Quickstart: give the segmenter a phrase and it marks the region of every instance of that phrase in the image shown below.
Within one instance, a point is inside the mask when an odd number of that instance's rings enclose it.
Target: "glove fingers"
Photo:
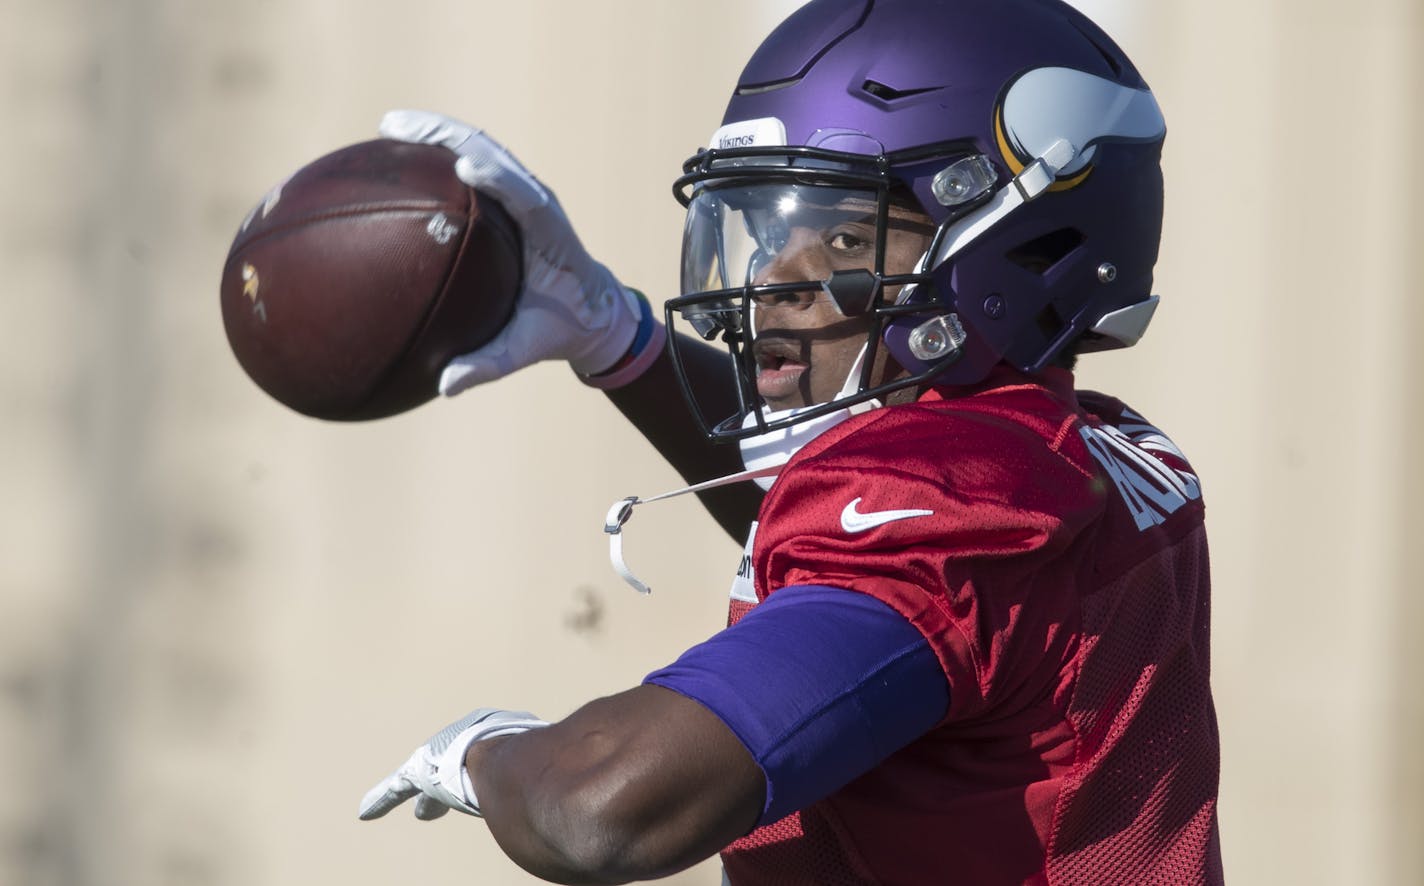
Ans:
[[[437,819],[448,813],[451,807],[427,795],[422,794],[416,801],[414,805],[414,814],[417,819],[424,821],[429,821]]]
[[[392,110],[385,113],[378,130],[381,136],[403,141],[444,146],[460,154],[456,166],[456,174],[470,186],[482,189],[497,199],[510,212],[521,219],[553,202],[547,190],[506,148],[477,128],[439,114],[417,110]]]
[[[443,146],[459,154],[455,168],[457,176],[468,185],[484,191],[496,199],[525,227],[530,214],[549,205],[552,197],[508,150],[477,128],[439,114],[417,110],[392,110],[385,114],[377,130],[381,136],[402,141]]]
[[[455,170],[468,185],[486,190],[515,215],[524,215],[554,203],[553,198],[537,179],[503,146],[478,128],[440,114],[421,110],[400,109],[388,111],[382,119],[377,131],[383,137],[410,142],[441,145],[461,154]]]
[[[455,168],[457,176],[467,184],[495,198],[527,232],[533,225],[539,233],[543,233],[542,225],[547,223],[543,216],[544,209],[559,207],[545,187],[505,149],[482,132],[474,132],[460,149]]]
[[[582,248],[556,197],[505,147],[478,128],[430,111],[398,110],[387,112],[380,122],[380,135],[397,140],[442,145],[459,154],[454,169],[461,181],[497,200],[523,231],[525,246],[557,256],[555,264],[569,264],[582,254]]]
[[[371,820],[383,816],[411,797],[421,793],[408,779],[398,775],[393,775],[384,780],[364,796],[359,807],[358,818],[362,820]]]
[[[441,145],[457,152],[476,130],[471,126],[436,113],[418,110],[401,109],[389,111],[382,118],[378,131],[382,137],[409,142]]]

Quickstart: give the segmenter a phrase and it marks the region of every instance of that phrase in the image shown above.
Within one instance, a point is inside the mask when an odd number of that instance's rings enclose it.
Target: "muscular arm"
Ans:
[[[685,653],[678,661],[650,675],[642,687],[591,703],[550,728],[472,744],[465,761],[489,827],[504,850],[521,866],[541,877],[567,883],[618,883],[667,875],[713,854],[760,822],[774,821],[835,791],[933,727],[948,709],[949,687],[935,654],[918,630],[883,602],[834,587],[794,586],[780,590],[735,625]]]
[[[752,827],[763,807],[764,778],[755,760],[726,725],[700,704],[663,687],[646,685],[590,703],[550,728],[473,744],[466,759],[487,824],[502,849],[520,866],[539,877],[562,883],[622,883],[665,876],[710,856]]]
[[[670,356],[665,351],[648,371],[628,385],[608,392],[609,398],[689,484],[741,471],[743,467],[736,444],[711,444],[686,405]],[[683,336],[681,345],[684,364],[712,420],[733,414],[736,409],[736,398],[727,364],[730,357],[722,351]],[[735,541],[742,542],[761,502],[762,492],[753,482],[730,485],[698,494],[706,508]]]

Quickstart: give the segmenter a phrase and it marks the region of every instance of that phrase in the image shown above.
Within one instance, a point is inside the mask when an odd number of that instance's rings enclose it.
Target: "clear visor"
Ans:
[[[775,262],[795,246],[798,269],[848,270],[859,268],[876,271],[877,196],[874,191],[790,184],[716,185],[697,190],[689,207],[684,243],[683,294],[736,288],[768,282]]]
[[[926,248],[932,229],[929,219],[917,210],[891,203],[884,209],[885,235],[880,234],[881,202],[877,190],[786,182],[748,183],[744,181],[704,185],[695,191],[689,204],[683,251],[682,294],[730,291],[744,292],[750,287],[810,285],[807,297],[825,297],[820,286],[839,272],[863,271],[878,275],[910,274]],[[683,314],[705,338],[717,328],[735,328],[740,308],[730,292],[727,302],[710,301]]]

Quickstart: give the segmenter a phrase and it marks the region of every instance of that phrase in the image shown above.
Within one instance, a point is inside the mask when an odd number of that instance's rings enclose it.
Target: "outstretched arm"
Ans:
[[[540,877],[563,883],[617,883],[666,876],[720,850],[759,823],[773,822],[834,792],[939,723],[948,708],[949,689],[936,655],[918,630],[886,604],[862,594],[831,587],[784,587],[736,624],[652,674],[637,688],[589,703],[552,727],[527,713],[481,708],[438,733],[362,799],[361,818],[378,818],[414,798],[417,818],[434,818],[451,808],[484,817],[499,844],[516,863]]]
[[[755,761],[726,725],[703,706],[661,686],[645,685],[588,704],[549,728],[471,745],[466,762],[488,826],[503,850],[519,865],[537,876],[559,883],[620,883],[666,876],[710,856],[751,829],[763,807],[764,778]]]

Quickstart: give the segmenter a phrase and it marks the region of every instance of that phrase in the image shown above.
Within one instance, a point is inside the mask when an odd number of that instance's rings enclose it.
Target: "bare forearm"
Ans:
[[[708,857],[751,827],[760,811],[764,787],[759,767],[720,721],[700,705],[660,687],[645,686],[590,703],[550,728],[474,745],[466,761],[488,825],[503,850],[525,870],[554,882],[588,884],[622,883],[665,876]]]
[[[629,385],[607,392],[610,399],[689,484],[743,470],[737,446],[711,443],[688,408],[670,358],[665,352],[649,370]],[[711,420],[717,420],[735,412],[735,393],[729,388],[728,355],[712,347],[685,340],[681,346],[685,366],[701,396]],[[723,528],[738,542],[744,541],[749,523],[754,520],[762,497],[760,489],[748,482],[699,493],[704,505]]]

